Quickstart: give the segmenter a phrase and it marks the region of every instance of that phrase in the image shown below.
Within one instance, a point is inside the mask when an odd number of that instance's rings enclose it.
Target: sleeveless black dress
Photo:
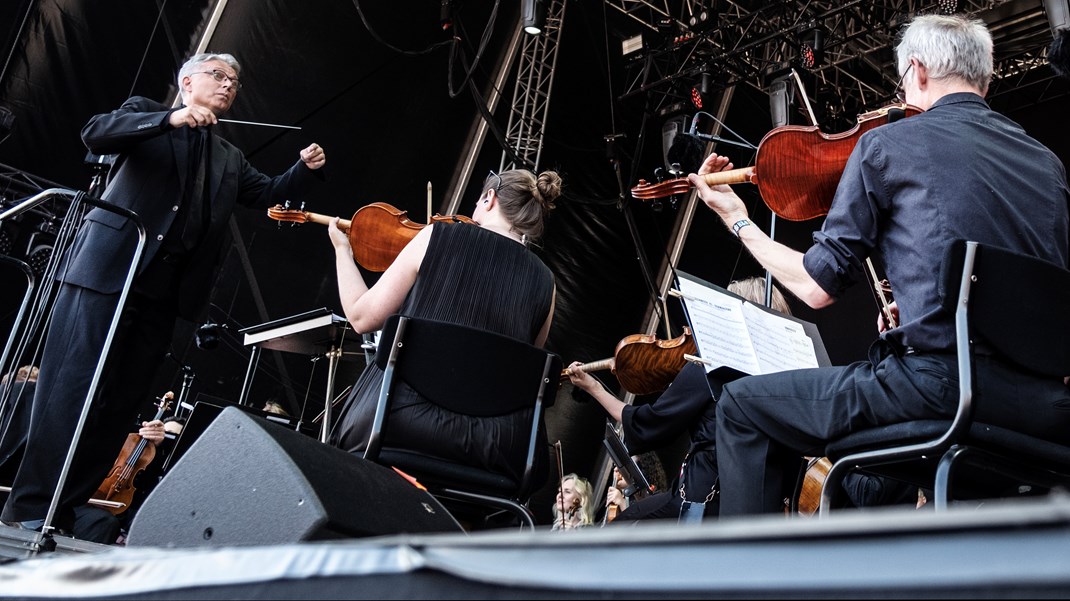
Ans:
[[[534,342],[550,311],[554,286],[553,273],[527,247],[496,233],[467,223],[435,223],[432,227],[429,245],[415,282],[400,311],[404,315],[457,323],[503,334],[530,343]],[[396,446],[478,466],[519,479],[521,475],[508,468],[509,458],[525,456],[530,412],[475,419],[448,411],[423,399],[403,382],[398,382],[384,446]],[[346,402],[331,438],[332,445],[361,456],[366,446],[384,373],[373,362],[363,372]]]

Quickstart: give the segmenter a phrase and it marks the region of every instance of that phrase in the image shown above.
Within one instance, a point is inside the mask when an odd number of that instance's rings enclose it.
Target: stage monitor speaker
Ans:
[[[313,540],[363,537],[407,533],[464,532],[460,525],[435,498],[391,469],[360,458],[279,425],[249,415],[235,407],[228,407],[218,416],[148,496],[132,522],[128,538],[128,546],[220,546],[282,544]]]

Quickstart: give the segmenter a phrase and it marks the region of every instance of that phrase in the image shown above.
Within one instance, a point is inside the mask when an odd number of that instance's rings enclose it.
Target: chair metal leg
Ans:
[[[521,522],[522,526],[526,524],[531,529],[535,530],[535,522],[533,513],[524,505],[510,499],[499,497],[495,497],[454,489],[444,488],[433,492],[445,496],[470,501],[487,506],[495,507],[507,510],[515,515]]]
[[[934,511],[947,511],[952,493],[952,470],[960,459],[968,452],[970,448],[959,445],[953,445],[944,453],[939,462],[936,471],[934,483]]]
[[[819,520],[828,517],[832,506],[832,502],[836,499],[842,490],[842,483],[847,474],[854,468],[853,464],[842,460],[833,463],[826,475],[821,490],[820,501],[818,514]]]

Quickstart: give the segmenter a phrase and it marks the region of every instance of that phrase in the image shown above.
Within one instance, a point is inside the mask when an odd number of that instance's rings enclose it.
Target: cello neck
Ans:
[[[755,167],[746,167],[706,174],[702,176],[706,184],[710,186],[725,184],[752,183],[756,177]]]

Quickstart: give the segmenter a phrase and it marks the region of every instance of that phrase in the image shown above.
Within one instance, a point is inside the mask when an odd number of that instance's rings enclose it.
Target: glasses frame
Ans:
[[[238,91],[242,88],[242,84],[237,77],[232,77],[223,71],[218,69],[212,69],[214,70],[195,72],[190,74],[208,74],[218,83],[222,83],[225,81],[230,81],[235,91]]]
[[[913,62],[910,62],[904,71],[895,89],[895,97],[899,103],[906,104],[906,97],[904,85],[906,76],[911,70],[913,66]]]
[[[488,178],[490,176],[497,178],[497,184],[488,188],[494,190],[495,193],[498,194],[503,181],[500,175],[493,170],[489,170]]]

